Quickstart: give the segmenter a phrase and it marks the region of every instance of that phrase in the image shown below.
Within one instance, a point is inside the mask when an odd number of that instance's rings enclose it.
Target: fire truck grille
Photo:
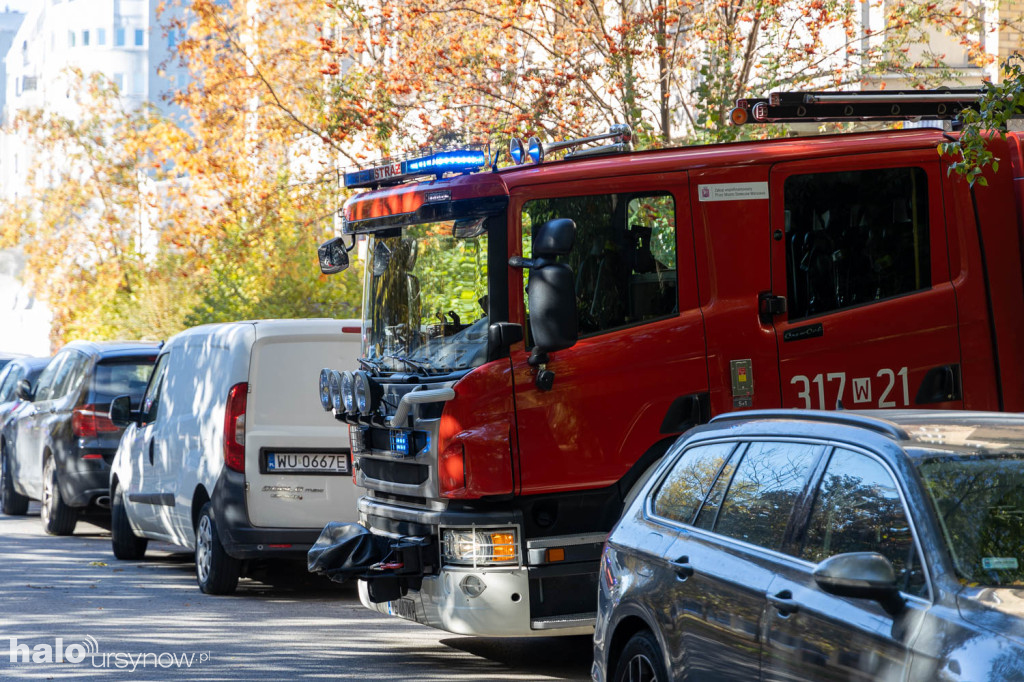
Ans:
[[[372,459],[363,457],[360,461],[360,467],[367,478],[394,483],[413,485],[422,485],[429,478],[429,468],[425,465],[403,462],[396,462]]]

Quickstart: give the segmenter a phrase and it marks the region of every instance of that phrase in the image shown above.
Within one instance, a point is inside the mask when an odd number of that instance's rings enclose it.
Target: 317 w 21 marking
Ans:
[[[791,385],[797,386],[797,399],[804,403],[798,406],[807,409],[835,409],[840,402],[845,406],[855,405],[862,406],[870,405],[883,409],[887,408],[906,407],[910,405],[908,374],[908,368],[904,366],[896,370],[885,368],[879,369],[874,377],[855,377],[850,380],[850,394],[846,392],[848,382],[846,372],[836,372],[820,373],[811,378],[805,375],[794,375],[790,381]],[[873,401],[874,388],[881,388],[877,402]],[[873,380],[877,380],[877,384],[873,386]],[[816,397],[817,405],[813,404]]]

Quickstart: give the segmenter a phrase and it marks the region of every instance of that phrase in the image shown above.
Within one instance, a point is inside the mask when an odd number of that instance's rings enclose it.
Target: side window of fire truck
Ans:
[[[566,259],[575,276],[579,332],[582,337],[673,315],[678,309],[676,266],[675,205],[671,194],[651,193],[611,194],[534,200],[525,204],[522,217],[524,256],[530,256],[533,227],[552,219],[570,217],[576,224],[577,232],[573,250]]]
[[[789,319],[800,319],[929,288],[931,280],[929,247],[927,175],[922,168],[891,168],[796,175],[785,179],[785,218],[788,309]]]

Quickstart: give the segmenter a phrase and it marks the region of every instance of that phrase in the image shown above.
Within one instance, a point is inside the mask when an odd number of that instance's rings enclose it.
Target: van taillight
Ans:
[[[110,421],[109,416],[96,412],[95,404],[84,404],[73,410],[71,423],[73,435],[78,438],[95,438],[100,433],[116,432],[120,429]]]
[[[244,472],[245,438],[245,419],[248,384],[243,382],[232,387],[229,392],[225,411],[224,434],[224,456],[225,464],[229,469],[239,472]]]

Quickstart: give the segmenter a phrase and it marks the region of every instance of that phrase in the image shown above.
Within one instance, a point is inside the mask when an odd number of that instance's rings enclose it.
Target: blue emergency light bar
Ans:
[[[397,159],[386,159],[373,167],[344,172],[344,184],[345,188],[367,187],[394,184],[429,175],[439,178],[448,173],[467,173],[480,170],[488,164],[488,152],[486,148],[468,148],[432,150],[424,154]]]

